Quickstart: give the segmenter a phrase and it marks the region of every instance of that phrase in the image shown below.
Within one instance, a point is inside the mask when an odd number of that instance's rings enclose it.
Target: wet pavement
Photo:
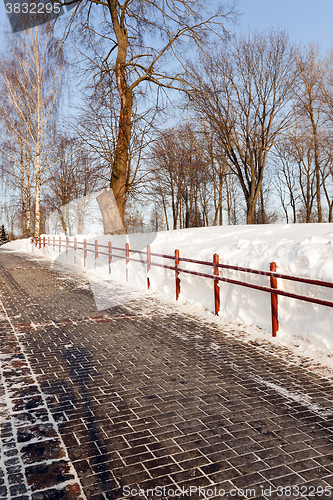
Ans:
[[[258,347],[241,341],[218,327],[178,313],[172,308],[162,307],[151,296],[99,312],[85,277],[53,267],[47,260],[1,250],[0,255],[0,358],[1,366],[0,399],[1,449],[0,476],[0,498],[27,500],[154,498],[309,498],[333,498],[333,379],[322,377]]]

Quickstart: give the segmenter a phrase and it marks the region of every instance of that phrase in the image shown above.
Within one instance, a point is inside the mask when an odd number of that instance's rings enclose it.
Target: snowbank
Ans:
[[[277,262],[277,272],[333,282],[333,224],[284,224],[278,225],[231,226],[197,228],[156,233],[115,236],[77,235],[77,241],[81,243],[85,237],[90,244],[98,239],[99,244],[107,246],[110,240],[113,247],[123,247],[127,241],[131,249],[144,250],[148,244],[153,252],[173,255],[176,248],[180,250],[180,256],[212,262],[214,252],[219,254],[220,262],[260,270],[269,270],[270,262]],[[302,342],[329,354],[333,349],[333,309],[279,296],[279,343]],[[257,325],[268,338],[271,331],[270,294],[221,282],[221,309],[220,316],[223,320],[248,325]],[[179,303],[214,312],[213,284],[212,280],[180,273],[181,291]],[[68,265],[82,273],[83,267],[83,251],[75,251],[76,262],[74,265],[74,252],[71,248],[66,255],[65,247],[59,255],[59,248],[32,249],[28,240],[20,240],[4,245],[4,249],[42,254],[55,261]],[[108,269],[108,256],[99,255],[96,260],[94,252],[89,252],[85,269],[88,276],[100,277],[106,282],[111,279],[125,284],[126,268],[125,260],[113,258],[111,278]],[[149,274],[151,287],[150,292],[159,292],[170,301],[175,298],[175,280],[173,271],[152,266]],[[333,289],[285,281],[278,279],[278,288],[300,294],[333,301]],[[146,293],[146,265],[134,262],[128,262],[128,284],[132,285],[134,294]],[[269,286],[269,278],[261,275],[251,275],[236,271],[222,270],[223,276]],[[180,267],[211,274],[212,268],[181,262]],[[173,265],[172,261],[152,257],[153,261]],[[109,305],[101,300],[101,307]],[[136,253],[130,256],[137,258]]]

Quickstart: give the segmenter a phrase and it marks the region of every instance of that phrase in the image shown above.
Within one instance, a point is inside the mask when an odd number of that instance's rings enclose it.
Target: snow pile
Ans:
[[[124,248],[127,241],[130,249],[145,250],[149,244],[152,252],[174,255],[175,248],[179,249],[180,256],[212,262],[214,253],[218,253],[221,263],[267,271],[272,261],[276,262],[279,273],[333,282],[333,224],[284,224],[279,225],[229,226],[198,228],[156,233],[115,236],[77,235],[77,241],[82,243],[84,238],[93,245],[96,238],[100,244],[107,246],[110,240],[113,247]],[[85,268],[83,268],[83,252],[78,250],[74,253],[72,248],[66,253],[65,246],[59,255],[59,247],[41,249],[33,248],[34,253],[45,256],[80,272],[84,269],[90,278],[97,305],[102,309],[112,305],[114,299],[108,296],[107,282],[111,279],[131,286],[130,295],[118,296],[118,303],[145,293],[147,286],[146,263],[129,262],[127,266],[128,280],[126,282],[126,263],[124,259],[112,257],[111,276],[109,275],[108,256],[99,254],[95,260],[94,246],[87,246],[93,251],[89,252]],[[329,356],[333,349],[333,308],[311,304],[306,302],[279,296],[279,330],[277,340],[280,344],[295,345],[306,354],[317,349]],[[219,315],[221,320],[250,326],[255,325],[261,329],[261,335],[269,339],[271,332],[270,294],[239,286],[221,282],[221,310]],[[179,306],[186,304],[188,309],[214,312],[213,280],[180,273],[181,287]],[[175,299],[175,271],[152,266],[149,272],[150,292],[162,294],[169,302]],[[278,278],[278,288],[295,293],[333,302],[333,289],[287,281]],[[269,277],[234,271],[220,270],[221,276],[269,287]],[[2,246],[9,250],[32,252],[32,247],[28,240],[19,240]],[[209,274],[214,273],[211,267],[181,262],[179,267]],[[173,261],[152,256],[152,261],[173,266]],[[99,286],[92,276],[103,280],[105,287]],[[124,252],[112,250],[116,254],[124,256]],[[140,259],[139,255],[131,253],[131,257]],[[98,249],[107,253],[108,248]],[[62,244],[66,238],[62,234]]]

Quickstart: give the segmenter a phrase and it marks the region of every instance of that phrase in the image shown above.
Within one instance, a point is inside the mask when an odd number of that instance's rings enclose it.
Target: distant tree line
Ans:
[[[152,149],[150,168],[153,195],[158,201],[160,222],[166,227],[175,228],[227,224],[265,224],[284,220],[288,223],[332,222],[333,212],[333,64],[332,53],[322,58],[318,47],[312,45],[301,49],[293,45],[285,33],[272,31],[267,33],[256,33],[226,41],[212,56],[206,56],[190,68],[192,88],[187,95],[187,106],[191,112],[191,118],[186,125],[177,126],[162,132]]]

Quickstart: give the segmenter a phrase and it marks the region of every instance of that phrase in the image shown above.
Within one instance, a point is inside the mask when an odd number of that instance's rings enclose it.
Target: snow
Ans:
[[[125,304],[147,293],[154,295],[164,302],[168,308],[172,306],[191,315],[195,315],[225,327],[231,332],[236,332],[244,341],[259,342],[259,345],[286,346],[300,358],[309,357],[333,370],[333,308],[317,305],[302,301],[279,296],[279,330],[275,339],[271,338],[271,317],[270,294],[220,281],[221,295],[221,310],[218,318],[214,316],[213,280],[180,273],[181,289],[179,301],[175,304],[175,271],[152,266],[149,272],[150,292],[146,291],[147,285],[146,263],[128,262],[128,281],[126,281],[126,260],[113,257],[110,277],[108,266],[108,256],[99,255],[95,260],[94,246],[87,247],[94,251],[89,252],[85,269],[83,265],[83,252],[77,249],[75,265],[73,248],[69,249],[67,255],[64,246],[60,255],[58,248],[33,249],[28,240],[18,240],[2,246],[4,249],[23,252],[33,252],[36,256],[51,259],[55,265],[66,266],[78,272],[84,272],[89,279],[97,307],[102,310],[117,304]],[[179,249],[180,256],[212,262],[214,253],[218,253],[221,263],[267,271],[271,262],[276,262],[278,273],[333,282],[333,224],[276,224],[267,225],[207,227],[171,231],[113,236],[105,235],[77,235],[77,241],[92,243],[97,239],[100,245],[107,245],[110,240],[113,247],[124,247],[128,241],[130,249],[144,250],[149,244],[152,252],[174,255],[175,248]],[[278,289],[333,302],[333,289],[278,279]],[[269,286],[269,277],[222,269],[219,275],[264,286]],[[182,262],[179,267],[209,274],[213,271],[211,267]],[[152,262],[174,266],[173,261],[152,256]],[[130,253],[130,257],[139,258],[137,254]],[[123,257],[124,252],[116,252]],[[65,235],[61,235],[64,244]],[[60,240],[57,234],[56,243]],[[99,250],[107,252],[107,248]]]
[[[60,457],[65,459],[69,467],[68,471],[72,478],[55,484],[52,488],[59,489],[68,486],[80,484],[76,470],[69,458],[68,452],[59,430],[58,424],[48,406],[47,399],[54,397],[43,392],[39,383],[37,376],[33,371],[24,347],[16,333],[16,329],[8,315],[0,298],[0,313],[5,317],[11,332],[12,347],[9,354],[1,355],[0,362],[0,383],[2,389],[0,411],[0,423],[2,428],[6,423],[8,436],[1,435],[0,464],[0,469],[4,473],[4,482],[9,492],[10,490],[9,478],[8,474],[11,468],[8,459],[9,451],[15,448],[18,452],[16,459],[16,466],[21,476],[24,468],[22,459],[21,450],[28,443],[32,445],[38,442],[50,441],[55,438],[58,443]],[[35,389],[34,396],[40,399],[38,406],[35,399],[34,410],[44,409],[47,416],[47,421],[37,418],[31,427],[35,429],[36,425],[48,434],[33,437],[29,436],[29,440],[20,441],[18,437],[18,426],[23,425],[18,417],[22,411],[14,411],[14,402],[17,397],[26,402],[32,396],[24,393],[26,388]],[[17,370],[18,366],[24,369],[24,374],[20,376],[20,370],[16,372],[14,384],[12,375],[6,376],[6,371]],[[25,476],[22,481],[30,498],[33,494]],[[42,465],[48,465],[58,460],[52,458],[44,461]],[[87,500],[86,496],[80,486],[80,494],[82,499]],[[20,429],[29,432],[29,426]],[[30,462],[32,467],[40,462]],[[12,430],[13,436],[8,431],[8,426]],[[21,389],[18,396],[16,389]]]
[[[301,404],[306,407],[311,411],[323,417],[327,417],[332,415],[332,410],[325,408],[320,405],[316,403],[312,402],[312,398],[307,394],[299,392],[295,392],[288,390],[282,386],[278,384],[270,382],[257,375],[250,375],[250,377],[258,383],[263,384],[270,388],[274,390],[279,394],[288,399]]]

